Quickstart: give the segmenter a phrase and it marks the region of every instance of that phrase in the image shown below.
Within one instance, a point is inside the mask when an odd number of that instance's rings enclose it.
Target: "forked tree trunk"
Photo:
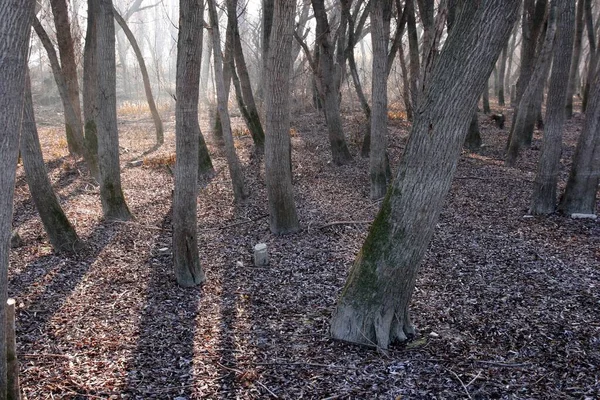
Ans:
[[[27,64],[27,58],[29,51],[29,36],[36,2],[32,0],[1,0],[0,5],[0,94],[0,162],[0,219],[0,377],[0,400],[7,399],[8,376],[6,338],[7,312],[7,300],[8,272],[13,209],[13,203],[16,167],[19,149],[19,135],[21,127],[24,101]]]
[[[580,213],[585,214],[595,214],[597,193],[600,180],[600,69],[597,69],[594,79],[590,86],[590,99],[582,132],[579,138],[566,188],[559,205],[559,210],[566,214]]]
[[[478,7],[465,7],[457,20],[456,28],[449,34],[415,114],[415,119],[405,153],[400,163],[398,175],[383,201],[382,207],[354,264],[331,320],[331,334],[335,338],[347,341],[386,348],[391,342],[404,340],[415,332],[409,317],[408,307],[413,291],[418,268],[430,242],[438,216],[451,183],[473,110],[496,60],[508,37],[519,7],[519,0],[481,0]]]
[[[370,191],[370,199],[380,199],[384,197],[391,177],[387,174],[386,162],[387,140],[387,110],[388,106],[387,85],[387,62],[391,12],[392,4],[391,0],[375,0],[371,7],[371,35],[373,52],[372,61],[372,96],[371,141],[369,161]]]
[[[23,113],[22,131],[20,145],[20,149],[28,185],[34,202],[51,244],[56,252],[73,252],[81,248],[82,244],[77,235],[75,230],[66,216],[52,188],[44,162],[35,121],[29,77],[27,76],[25,90],[25,103]]]
[[[273,24],[269,49],[269,59],[267,64],[269,80],[265,92],[266,135],[265,162],[265,178],[267,189],[271,232],[278,234],[285,234],[295,232],[299,230],[298,218],[294,201],[291,171],[289,167],[290,139],[289,131],[290,127],[290,77],[292,65],[291,55],[295,10],[295,2],[276,1],[275,6]]]
[[[115,19],[124,32],[132,47],[140,68],[146,97],[155,127],[156,137],[158,147],[164,143],[164,132],[163,125],[154,100],[150,80],[142,53],[132,32],[129,28],[124,18],[113,7],[113,11]]]
[[[583,22],[584,4],[584,0],[579,0],[577,4],[576,19],[575,25],[576,24],[574,44],[572,58],[569,75],[569,83],[567,91],[566,116],[569,120],[573,115],[573,97],[576,91],[578,70],[582,51],[582,41],[584,26]]]
[[[208,0],[208,6],[211,24],[211,32],[213,43],[215,80],[217,92],[217,106],[223,132],[223,139],[225,143],[225,150],[227,157],[229,171],[232,182],[235,201],[240,202],[245,199],[247,195],[245,191],[243,174],[239,160],[235,150],[228,109],[228,100],[227,91],[225,85],[223,70],[224,66],[223,57],[221,50],[217,10],[216,9],[215,0]]]
[[[198,119],[199,86],[202,45],[202,25],[204,5],[202,0],[180,0],[180,20],[177,45],[176,101],[176,149],[175,186],[173,202],[173,253],[175,277],[179,285],[185,287],[192,287],[205,281],[205,276],[200,264],[197,234],[197,207],[198,153],[199,138],[201,134]]]
[[[63,77],[67,88],[68,98],[74,111],[75,116],[75,120],[71,120],[67,118],[65,112],[65,122],[67,142],[71,153],[83,155],[83,144],[81,112],[79,93],[79,88],[73,38],[71,34],[71,27],[68,14],[68,6],[66,0],[51,0],[50,2],[54,19],[58,47],[61,61],[60,64]],[[73,126],[74,122],[78,124],[78,128]]]
[[[546,35],[533,73],[525,91],[519,103],[519,107],[512,127],[505,165],[511,167],[515,165],[519,154],[523,146],[527,145],[528,132],[533,131],[534,126],[537,118],[539,95],[543,96],[543,92],[544,83],[551,60],[552,51],[556,29],[556,2],[552,2],[550,5]]]
[[[529,213],[534,215],[543,214],[549,214],[555,211],[557,184],[562,146],[562,133],[565,117],[564,111],[566,99],[565,95],[569,82],[569,73],[572,57],[574,17],[574,2],[560,2],[558,10],[556,41],[552,64],[552,71],[546,109],[546,124],[544,132],[542,151],[539,161]]]
[[[100,175],[100,194],[104,217],[108,220],[130,220],[132,216],[126,204],[121,185],[119,154],[119,144],[116,107],[116,71],[115,48],[115,32],[112,0],[98,0],[97,28],[98,92],[97,101],[98,111],[97,128]]]
[[[339,103],[339,92],[335,81],[334,64],[334,47],[329,39],[330,29],[324,4],[324,0],[312,0],[313,10],[315,14],[316,22],[316,32],[317,42],[316,44],[319,48],[318,77],[318,83],[323,101],[330,145],[333,161],[337,165],[342,165],[351,161],[352,157],[348,149],[342,126]]]

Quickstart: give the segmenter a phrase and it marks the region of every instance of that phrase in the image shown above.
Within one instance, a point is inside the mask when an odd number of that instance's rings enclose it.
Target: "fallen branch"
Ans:
[[[449,372],[459,381],[463,388],[467,396],[470,400],[472,400],[472,397],[471,397],[467,387],[462,380],[455,372],[450,369],[445,369]]]
[[[374,221],[373,220],[370,220],[366,221],[336,221],[325,224],[319,227],[319,229],[323,229],[327,227],[339,225],[353,225],[370,224]]]

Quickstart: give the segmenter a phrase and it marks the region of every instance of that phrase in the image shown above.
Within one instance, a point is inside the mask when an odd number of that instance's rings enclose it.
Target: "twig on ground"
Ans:
[[[468,398],[472,400],[472,398],[469,392],[467,387],[462,380],[455,372],[450,369],[444,368],[449,372],[459,381],[463,388]]]

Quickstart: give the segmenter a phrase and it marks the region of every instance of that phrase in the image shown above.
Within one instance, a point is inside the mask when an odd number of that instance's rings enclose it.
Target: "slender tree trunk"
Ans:
[[[570,2],[560,2],[558,9],[556,41],[552,64],[552,71],[546,109],[546,127],[544,133],[542,152],[539,161],[529,213],[534,215],[554,213],[556,203],[556,192],[562,146],[562,133],[564,121],[566,116],[563,112],[566,100],[565,93],[569,84],[569,72],[571,63],[574,33],[574,3]]]
[[[96,167],[98,164],[98,149],[97,126],[98,111],[97,107],[98,85],[97,74],[98,76],[97,45],[97,39],[96,14],[97,2],[93,0],[88,0],[87,21],[87,26],[84,49],[83,62],[83,105],[84,127],[84,136],[85,146],[89,151],[90,158]],[[99,170],[97,166],[97,178],[99,181]]]
[[[203,50],[201,71],[200,84],[200,102],[206,106],[209,105],[210,101],[208,95],[208,89],[210,70],[211,66],[210,61],[212,57],[212,39],[209,34],[203,41]]]
[[[418,106],[419,84],[420,64],[420,57],[419,44],[416,26],[415,10],[414,5],[414,0],[407,0],[405,11],[407,14],[407,31],[409,44],[410,66],[410,85],[412,105],[414,111]]]
[[[573,115],[573,97],[577,89],[577,76],[582,50],[582,41],[584,26],[583,20],[584,8],[584,0],[579,0],[577,4],[576,17],[576,24],[574,44],[572,58],[569,75],[569,83],[567,91],[566,116],[569,120]]]
[[[227,156],[228,166],[232,182],[235,201],[240,202],[247,197],[244,186],[244,179],[239,160],[235,151],[234,143],[232,134],[228,109],[228,101],[223,72],[224,64],[220,41],[218,18],[216,9],[215,0],[208,0],[208,6],[211,23],[211,32],[213,41],[215,80],[217,91],[217,95],[218,111],[223,131],[223,137],[225,144],[225,149]]]
[[[551,58],[552,51],[556,29],[556,2],[551,2],[548,20],[548,25],[545,38],[538,58],[537,63],[526,90],[521,99],[511,133],[509,145],[505,162],[506,166],[513,167],[516,163],[521,148],[526,145],[528,132],[533,129],[537,115],[537,99],[543,89],[544,83]]]
[[[72,252],[81,248],[82,243],[79,239],[75,230],[64,213],[48,179],[47,173],[42,154],[34,114],[29,77],[27,77],[25,89],[25,102],[23,114],[22,131],[20,149],[27,180],[31,195],[53,248],[58,252]]]
[[[262,0],[262,42],[261,40],[262,48],[262,67],[260,77],[260,83],[258,87],[257,96],[260,102],[264,102],[264,88],[266,87],[266,83],[269,78],[266,74],[270,40],[270,36],[273,23],[273,17],[275,0]]]
[[[202,49],[202,26],[204,7],[203,0],[180,0],[180,12],[177,48],[176,97],[176,149],[175,186],[173,202],[173,255],[175,276],[179,285],[185,287],[191,287],[205,282],[205,276],[201,266],[198,252],[197,221],[198,144],[201,134],[198,119],[199,86]]]
[[[397,177],[383,202],[382,207],[352,268],[331,320],[331,335],[337,339],[385,348],[392,342],[404,340],[415,332],[409,317],[408,307],[414,288],[418,268],[430,242],[437,219],[450,185],[467,131],[467,127],[478,98],[516,18],[519,5],[518,0],[482,0],[477,7],[465,7],[457,21],[457,27],[449,34],[415,114],[415,119],[407,147],[400,164]]]
[[[267,130],[265,160],[265,179],[267,187],[271,232],[278,234],[285,234],[299,231],[299,224],[293,196],[292,178],[288,155],[291,151],[289,130],[290,126],[290,77],[292,65],[291,55],[295,10],[296,6],[295,2],[277,1],[275,4],[273,26],[269,48],[268,74],[270,78],[267,84],[265,95],[266,126]]]
[[[81,112],[79,93],[79,88],[73,38],[71,34],[71,26],[68,14],[68,6],[66,0],[50,0],[56,31],[56,35],[60,57],[60,65],[63,77],[67,88],[68,98],[74,111],[75,116],[75,120],[71,121],[65,116],[65,121],[67,142],[71,153],[83,155],[83,144]],[[76,123],[80,126],[77,128],[71,125]]]
[[[472,115],[470,123],[468,128],[468,132],[464,143],[464,147],[471,151],[477,151],[481,146],[482,141],[480,133],[477,109],[475,109]]]
[[[598,186],[600,182],[600,69],[597,69],[594,79],[590,86],[590,100],[582,132],[579,138],[573,159],[573,163],[564,193],[559,204],[559,210],[566,214],[580,213],[585,214],[595,214]]]
[[[132,218],[131,214],[126,204],[121,185],[119,155],[119,144],[116,107],[116,71],[115,48],[115,32],[112,0],[98,0],[97,15],[97,49],[98,71],[98,94],[97,99],[98,113],[97,128],[100,175],[100,193],[104,217],[109,220],[128,220]]]
[[[407,121],[413,121],[413,109],[411,101],[410,88],[409,76],[408,71],[406,64],[403,45],[401,43],[398,54],[399,63],[401,68],[403,85],[402,91],[403,95],[403,99],[407,116]]]
[[[150,80],[142,53],[134,36],[123,17],[114,9],[113,10],[115,19],[124,32],[132,47],[140,68],[144,86],[145,94],[155,127],[157,142],[158,147],[164,143],[164,134],[163,125],[154,100]]]
[[[491,112],[490,108],[489,97],[489,89],[490,91],[489,84],[489,78],[486,82],[485,87],[483,93],[482,99],[483,107],[483,111],[485,114],[489,114]]]
[[[19,138],[21,126],[25,91],[27,60],[29,49],[29,37],[32,20],[34,16],[35,0],[1,0],[0,5],[0,94],[0,162],[0,229],[0,328],[0,386],[0,400],[7,399],[8,376],[6,338],[7,312],[7,300],[8,272],[13,213],[13,202],[16,166],[19,150]]]
[[[503,49],[500,60],[498,71],[498,89],[497,93],[498,97],[498,102],[500,106],[505,106],[505,98],[504,94],[505,82],[506,68],[508,48],[508,42]]]
[[[76,112],[69,99],[68,90],[60,65],[59,61],[50,39],[38,19],[34,17],[32,25],[46,50],[52,69],[53,73],[62,102],[66,119],[70,121],[70,128],[72,133],[71,138],[73,141],[77,142],[76,147],[81,151],[92,176],[98,180],[99,174],[99,168],[96,160],[84,144],[82,126]]]
[[[318,69],[318,82],[324,103],[324,107],[329,139],[333,161],[336,165],[342,165],[350,162],[352,158],[348,149],[342,126],[342,122],[339,105],[339,89],[336,84],[335,77],[333,59],[334,61],[334,49],[328,37],[330,29],[324,4],[324,0],[312,0],[313,9],[317,23],[316,33],[317,39],[316,47],[318,45],[320,53]]]
[[[597,64],[597,44],[595,38],[595,31],[593,22],[592,5],[592,0],[584,0],[584,15],[589,46],[589,61],[586,76],[585,84],[583,89],[582,102],[582,110],[585,114],[589,97],[590,85],[594,78]]]
[[[507,66],[506,72],[505,87],[504,89],[506,94],[508,94],[511,103],[511,107],[514,107],[513,103],[513,95],[512,97],[513,89],[512,80],[513,75],[512,71],[513,61],[516,45],[516,38],[518,34],[518,30],[515,26],[514,32],[511,36],[509,43],[509,48]]]
[[[371,35],[373,52],[372,61],[372,95],[371,144],[369,161],[370,189],[370,199],[379,199],[385,196],[390,177],[387,173],[386,163],[387,139],[387,111],[388,106],[387,87],[387,53],[389,38],[391,10],[392,4],[390,0],[375,0],[371,8]]]

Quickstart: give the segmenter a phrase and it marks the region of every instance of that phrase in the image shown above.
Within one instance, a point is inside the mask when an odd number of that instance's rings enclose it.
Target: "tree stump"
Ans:
[[[255,266],[259,267],[268,265],[269,261],[268,258],[267,245],[263,243],[260,243],[254,246],[254,262]]]

